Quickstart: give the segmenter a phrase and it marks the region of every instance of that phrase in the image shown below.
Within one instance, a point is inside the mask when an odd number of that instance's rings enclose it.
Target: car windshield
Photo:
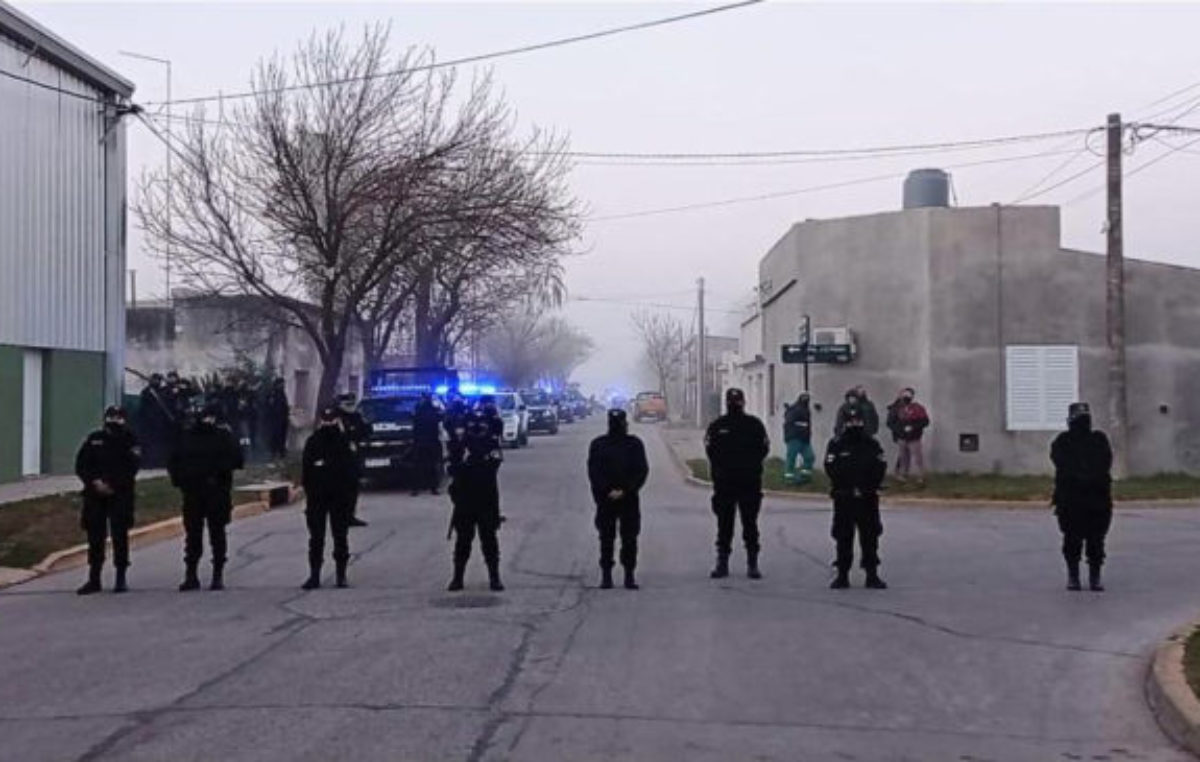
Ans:
[[[548,395],[542,392],[536,392],[526,395],[522,395],[528,406],[548,406],[552,404],[551,399]]]
[[[362,402],[359,409],[365,420],[371,423],[380,422],[393,422],[411,419],[416,407],[420,400],[420,396],[406,396],[404,397],[395,397],[368,399]]]
[[[496,395],[497,406],[500,410],[511,411],[516,408],[516,400],[515,395],[510,394],[506,395]]]

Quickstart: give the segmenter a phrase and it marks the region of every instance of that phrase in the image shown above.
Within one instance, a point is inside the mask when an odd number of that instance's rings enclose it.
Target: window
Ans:
[[[294,386],[292,398],[293,405],[302,409],[308,409],[311,401],[310,396],[310,375],[308,370],[296,370],[294,373]]]
[[[360,377],[354,373],[348,376],[348,391],[356,395],[361,395]]]
[[[1007,428],[1011,431],[1054,431],[1064,428],[1068,406],[1079,399],[1078,347],[1071,345],[1028,345],[1024,346],[1007,346],[1006,351],[1006,392]]]

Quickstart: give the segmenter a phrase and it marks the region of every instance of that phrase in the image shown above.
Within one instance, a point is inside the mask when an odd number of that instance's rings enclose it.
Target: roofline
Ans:
[[[129,99],[135,90],[133,82],[123,77],[48,30],[4,1],[0,0],[0,33],[13,37],[32,48],[33,54],[67,70],[100,90]]]

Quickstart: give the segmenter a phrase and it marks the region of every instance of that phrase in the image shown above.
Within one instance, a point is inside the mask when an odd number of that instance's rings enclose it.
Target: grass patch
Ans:
[[[907,496],[957,500],[1025,501],[1049,504],[1053,489],[1053,478],[1049,476],[1011,476],[992,474],[939,473],[930,475],[924,486],[900,483],[889,477],[885,485],[886,495]],[[1130,478],[1114,484],[1114,496],[1116,500],[1132,501],[1170,499],[1200,499],[1200,477],[1184,474],[1160,474],[1152,476]],[[764,465],[763,486],[767,490],[819,495],[828,495],[829,483],[819,464],[809,484],[796,485],[783,480],[783,460],[771,457]],[[706,459],[690,459],[686,463],[694,477],[709,481],[709,465]]]
[[[1185,644],[1183,663],[1186,680],[1194,693],[1200,698],[1200,628],[1196,628],[1189,636]]]
[[[39,562],[49,554],[86,542],[86,536],[79,524],[83,498],[77,492],[34,498],[0,506],[0,566],[28,568]],[[137,481],[136,506],[136,525],[142,526],[180,515],[181,498],[179,492],[165,476]],[[264,481],[288,480],[288,475],[295,471],[298,479],[299,455],[283,464],[253,464],[235,474],[235,486]]]

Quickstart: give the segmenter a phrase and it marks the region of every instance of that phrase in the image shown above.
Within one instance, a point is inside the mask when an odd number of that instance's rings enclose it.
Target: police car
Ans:
[[[420,391],[396,391],[382,394],[375,392],[359,404],[359,411],[370,427],[370,433],[366,441],[360,444],[360,455],[364,476],[370,479],[392,481],[401,479],[408,475],[413,465],[413,419],[416,408],[421,399]]]
[[[522,396],[516,392],[497,392],[494,396],[499,413],[504,425],[502,443],[513,448],[523,447],[529,444],[529,410]]]

